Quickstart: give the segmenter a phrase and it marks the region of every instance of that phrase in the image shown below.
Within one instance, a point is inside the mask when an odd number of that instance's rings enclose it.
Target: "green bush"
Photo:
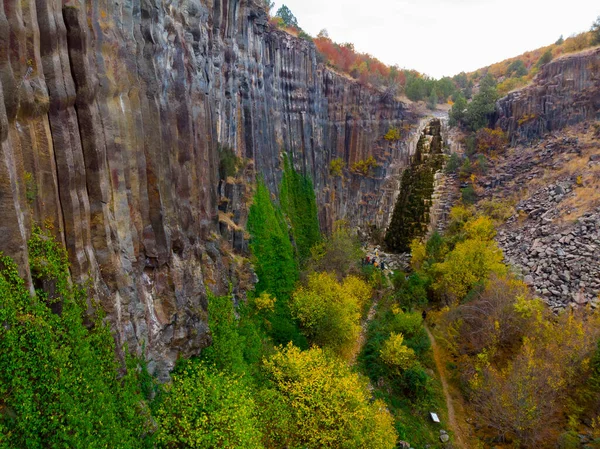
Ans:
[[[233,149],[229,147],[218,145],[219,163],[219,174],[221,179],[224,180],[230,177],[235,177],[237,174],[242,164],[241,160],[236,155]]]
[[[93,326],[85,325],[87,304],[85,291],[70,284],[66,253],[49,234],[35,228],[28,246],[36,295],[31,297],[13,262],[9,258],[0,256],[0,364],[0,447],[29,448],[72,448],[113,447],[134,448],[151,447],[152,428],[149,410],[144,399],[139,364],[129,356],[125,347],[126,366],[122,366],[116,361],[114,339],[99,310]]]
[[[257,449],[263,447],[257,410],[252,391],[242,379],[208,368],[196,360],[181,363],[172,376],[172,382],[166,387],[156,411],[156,417],[159,427],[157,438],[158,447],[169,448],[179,447],[204,449],[225,447]]]

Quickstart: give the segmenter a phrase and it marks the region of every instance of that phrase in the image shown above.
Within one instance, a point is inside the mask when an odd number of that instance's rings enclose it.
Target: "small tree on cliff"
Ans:
[[[276,17],[278,17],[282,19],[286,27],[290,27],[299,28],[297,19],[291,11],[286,5],[282,5],[276,13]]]
[[[598,17],[591,27],[591,30],[593,34],[592,39],[592,44],[596,45],[600,43],[600,16],[598,16]]]
[[[476,131],[487,126],[489,121],[490,116],[494,113],[496,100],[498,99],[498,93],[496,87],[496,82],[491,74],[487,74],[482,80],[480,84],[480,90],[478,94],[474,96],[472,102],[468,104],[466,115],[466,122],[472,131]]]

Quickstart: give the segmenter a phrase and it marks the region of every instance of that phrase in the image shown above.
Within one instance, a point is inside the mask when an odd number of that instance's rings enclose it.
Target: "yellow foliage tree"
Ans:
[[[403,371],[412,367],[416,362],[416,356],[414,350],[404,345],[404,338],[402,334],[391,333],[390,338],[384,342],[382,349],[380,351],[380,355],[383,361],[389,366],[397,369]]]
[[[503,262],[503,253],[494,242],[474,239],[469,239],[457,244],[453,251],[448,254],[444,262],[433,266],[437,279],[433,287],[438,293],[447,295],[454,299],[459,300],[465,297],[469,290],[477,284],[486,280],[490,274],[495,273],[499,275],[505,274],[507,270]]]
[[[481,241],[492,241],[496,234],[496,231],[493,223],[491,219],[486,216],[481,216],[473,220],[468,221],[464,226],[464,230],[468,239],[473,239]]]
[[[345,362],[329,356],[321,349],[316,347],[306,351],[302,351],[290,344],[285,348],[279,349],[272,358],[265,362],[265,368],[268,376],[273,382],[281,397],[291,411],[292,428],[288,431],[294,437],[289,447],[320,448],[354,448],[391,449],[395,447],[397,437],[393,425],[393,418],[379,399],[371,403],[367,380],[352,371]]]
[[[372,291],[369,285],[357,277],[351,276],[346,277],[343,282],[339,283],[333,274],[323,272],[310,274],[306,286],[300,287],[293,295],[291,305],[292,312],[302,325],[303,331],[312,343],[332,349],[341,356],[349,356],[354,345],[360,333],[360,318],[362,309],[371,296]]]

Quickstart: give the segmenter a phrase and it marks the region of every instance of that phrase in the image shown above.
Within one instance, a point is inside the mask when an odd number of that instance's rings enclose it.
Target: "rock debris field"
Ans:
[[[577,307],[589,304],[594,308],[598,307],[600,288],[600,209],[586,212],[571,225],[564,227],[554,221],[560,214],[557,205],[573,191],[571,186],[558,184],[548,186],[538,191],[530,198],[517,204],[517,213],[507,221],[507,225],[513,224],[526,214],[526,218],[519,233],[505,230],[499,232],[497,240],[504,252],[507,261],[521,270],[526,283],[533,287],[535,291],[553,310],[558,311],[569,306]]]

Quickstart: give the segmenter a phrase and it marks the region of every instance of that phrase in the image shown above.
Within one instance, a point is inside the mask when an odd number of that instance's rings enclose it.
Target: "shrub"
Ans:
[[[461,160],[460,156],[456,153],[452,153],[446,164],[445,169],[445,173],[448,174],[457,174],[459,169],[461,165]]]
[[[344,160],[341,158],[336,158],[331,161],[329,167],[329,172],[331,176],[336,177],[341,177],[343,174],[343,170],[345,166]]]
[[[351,168],[351,172],[364,176],[369,176],[373,168],[378,167],[378,164],[373,156],[369,156],[366,160],[361,160],[353,164]]]
[[[227,447],[262,448],[261,435],[256,406],[251,390],[238,378],[209,369],[198,362],[188,361],[173,374],[171,383],[166,388],[156,412],[159,429],[157,440],[159,447],[170,448],[174,447],[201,448],[218,448]]]
[[[221,179],[225,180],[229,177],[235,177],[237,174],[242,164],[241,159],[237,157],[233,149],[229,147],[218,145],[219,161],[219,174]]]
[[[461,189],[461,197],[463,204],[471,205],[475,203],[477,200],[477,196],[475,191],[472,185],[468,185],[467,187]]]
[[[401,139],[401,133],[399,129],[391,126],[387,133],[384,137],[384,139],[391,142],[398,141]]]
[[[294,442],[289,447],[304,447],[308,449],[327,447],[367,447],[375,449],[394,449],[397,437],[392,425],[393,419],[382,402],[378,400],[371,403],[366,379],[360,377],[350,369],[346,363],[330,357],[321,349],[315,347],[307,351],[302,351],[290,345],[285,348],[279,349],[271,359],[265,361],[265,372],[291,411],[292,430],[288,433],[294,436]]]
[[[477,148],[481,153],[489,155],[496,155],[503,151],[505,146],[508,142],[506,134],[499,128],[493,130],[489,128],[483,128],[478,131],[476,135],[477,143]]]
[[[401,372],[410,368],[416,363],[416,359],[415,352],[411,349],[404,345],[404,336],[401,334],[392,333],[389,338],[384,343],[380,353],[382,360],[388,365]]]

